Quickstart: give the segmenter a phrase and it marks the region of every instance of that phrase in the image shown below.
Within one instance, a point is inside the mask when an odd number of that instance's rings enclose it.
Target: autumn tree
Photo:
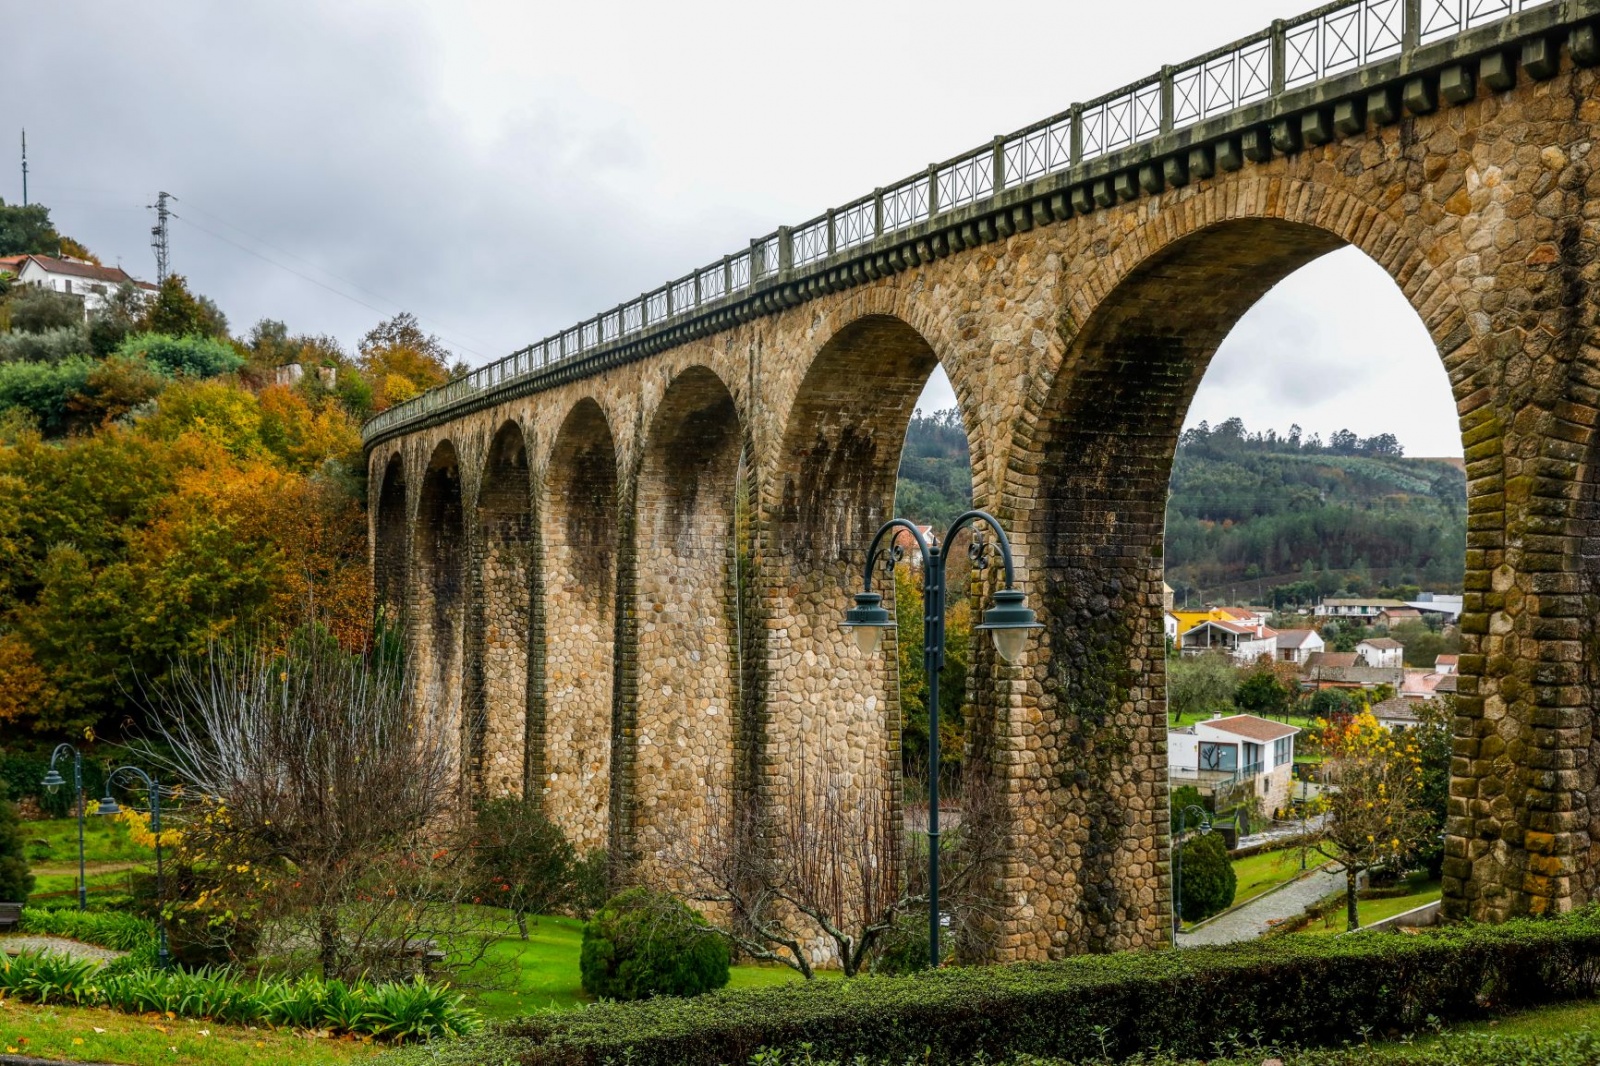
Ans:
[[[1341,724],[1327,723],[1318,730],[1317,739],[1325,757],[1323,768],[1328,786],[1319,801],[1319,812],[1328,815],[1310,846],[1345,869],[1347,887],[1347,928],[1358,929],[1357,883],[1361,874],[1376,867],[1403,864],[1425,844],[1434,826],[1425,799],[1426,775],[1421,747],[1411,731],[1391,732],[1365,711]]]
[[[450,354],[438,338],[425,332],[412,314],[403,312],[376,326],[363,337],[358,346],[358,365],[373,385],[375,407],[381,410],[446,382],[450,376]]]
[[[214,302],[191,291],[184,276],[170,273],[161,283],[156,296],[148,306],[141,325],[146,332],[165,334],[175,337],[198,336],[226,338],[228,330],[226,318]]]
[[[1237,686],[1233,694],[1233,702],[1240,710],[1257,715],[1275,717],[1286,717],[1294,705],[1294,695],[1271,667],[1251,669]]]

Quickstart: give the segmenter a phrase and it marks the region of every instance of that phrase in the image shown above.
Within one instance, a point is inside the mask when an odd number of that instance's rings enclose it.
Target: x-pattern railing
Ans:
[[[375,416],[364,429],[368,438],[468,396],[547,369],[744,294],[794,268],[826,266],[833,257],[990,198],[1003,191],[1150,140],[1166,129],[1181,129],[1267,99],[1277,91],[1297,89],[1401,54],[1408,40],[1430,44],[1556,0],[1420,0],[1416,26],[1410,26],[1407,0],[1351,0],[1319,9],[1039,123],[798,226],[759,238],[744,250]]]

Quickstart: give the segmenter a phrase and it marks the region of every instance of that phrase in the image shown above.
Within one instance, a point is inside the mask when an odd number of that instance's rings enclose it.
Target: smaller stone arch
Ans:
[[[591,398],[583,398],[569,410],[556,435],[544,475],[540,513],[543,547],[542,617],[544,682],[542,706],[530,727],[531,765],[546,811],[581,851],[608,846],[610,836],[616,659],[619,481],[616,443],[604,410]]]
[[[413,558],[410,608],[407,617],[407,634],[414,666],[419,713],[427,716],[456,739],[456,758],[461,756],[464,624],[468,548],[462,498],[462,471],[455,445],[447,439],[435,445],[422,479],[412,541]]]
[[[524,791],[525,737],[529,689],[529,634],[535,551],[529,451],[521,425],[509,420],[500,425],[487,450],[477,492],[472,557],[473,595],[471,599],[472,624],[468,635],[466,716],[469,744],[468,759],[479,788],[491,795],[521,795]]]
[[[406,588],[409,571],[409,547],[405,466],[402,456],[396,451],[384,465],[375,509],[373,574],[374,580],[374,608],[383,625],[391,627],[402,625],[406,598]]]

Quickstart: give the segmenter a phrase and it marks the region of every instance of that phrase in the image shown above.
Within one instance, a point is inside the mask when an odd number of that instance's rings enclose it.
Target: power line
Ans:
[[[259,252],[205,227],[191,219],[172,213],[171,217],[183,222],[187,225],[218,240],[344,299],[381,315],[389,315],[392,311],[375,306],[275,260]],[[441,333],[441,339],[452,346],[483,358],[489,358],[480,352]]]

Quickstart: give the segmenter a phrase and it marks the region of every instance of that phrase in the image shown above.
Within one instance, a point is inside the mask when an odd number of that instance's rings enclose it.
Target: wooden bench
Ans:
[[[19,903],[0,903],[0,932],[17,930],[21,921],[23,905]]]

